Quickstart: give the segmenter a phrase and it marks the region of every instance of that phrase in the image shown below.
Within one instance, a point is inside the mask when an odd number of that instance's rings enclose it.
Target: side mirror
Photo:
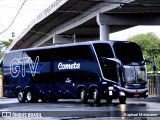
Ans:
[[[122,62],[118,59],[114,58],[111,58],[101,57],[101,60],[106,61],[111,61],[115,62],[119,65],[119,69],[122,70],[123,70],[123,66]]]
[[[145,62],[148,62],[152,64],[153,66],[153,70],[156,71],[156,63],[150,60],[145,60]]]

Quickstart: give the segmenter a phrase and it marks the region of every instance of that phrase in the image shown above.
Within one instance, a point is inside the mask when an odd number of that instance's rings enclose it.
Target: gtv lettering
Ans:
[[[36,73],[38,64],[39,62],[39,57],[38,55],[33,63],[32,60],[30,57],[19,58],[15,58],[11,61],[10,66],[10,73],[12,76],[12,77],[16,78],[20,73],[21,71],[22,73],[22,77],[25,77],[26,70],[25,66],[26,68],[26,64],[29,64],[29,68],[32,75],[34,77]]]

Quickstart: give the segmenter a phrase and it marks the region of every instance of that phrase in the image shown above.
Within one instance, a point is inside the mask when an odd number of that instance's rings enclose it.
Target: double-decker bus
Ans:
[[[53,46],[47,47],[33,48],[18,50],[10,51],[4,54],[3,63],[3,92],[5,97],[17,97],[20,103],[25,102],[36,102],[40,99],[45,102],[48,101],[55,102],[59,99],[81,99],[82,103],[87,103],[88,99],[93,99],[96,104],[100,103],[101,99],[106,99],[106,101],[110,103],[114,99],[119,99],[120,103],[125,103],[126,98],[142,97],[146,98],[148,95],[148,88],[147,75],[146,62],[149,62],[153,64],[154,70],[156,67],[154,62],[144,59],[142,52],[139,46],[133,42],[123,41],[89,41],[91,42],[86,42]]]

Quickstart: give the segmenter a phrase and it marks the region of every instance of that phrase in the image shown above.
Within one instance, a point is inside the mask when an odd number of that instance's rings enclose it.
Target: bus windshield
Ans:
[[[114,47],[116,57],[120,60],[121,60],[122,63],[126,65],[129,64],[133,64],[133,63],[137,65],[140,64],[138,63],[144,61],[143,58],[142,52],[140,48],[137,44],[130,42],[122,42],[124,43],[118,42],[120,43],[114,43],[113,47]]]
[[[130,66],[124,65],[123,69],[124,79],[124,83],[133,84],[137,84],[135,83],[140,84],[146,84],[147,82],[146,68],[145,65],[139,66]]]

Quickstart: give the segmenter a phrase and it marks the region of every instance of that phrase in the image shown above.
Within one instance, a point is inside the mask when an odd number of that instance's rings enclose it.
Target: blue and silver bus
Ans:
[[[92,41],[86,42],[53,46],[47,47],[32,48],[19,50],[10,51],[4,54],[3,63],[3,92],[5,97],[17,97],[20,103],[25,102],[36,102],[40,99],[45,102],[56,102],[60,99],[80,99],[83,103],[87,103],[88,99],[92,99],[96,104],[100,103],[101,99],[106,99],[107,102],[111,103],[113,99],[119,99],[120,103],[125,103],[126,98],[142,97],[146,98],[148,95],[148,86],[147,75],[146,62],[149,62],[153,64],[154,70],[156,67],[154,62],[144,59],[142,52],[140,48],[136,43],[125,41]]]

